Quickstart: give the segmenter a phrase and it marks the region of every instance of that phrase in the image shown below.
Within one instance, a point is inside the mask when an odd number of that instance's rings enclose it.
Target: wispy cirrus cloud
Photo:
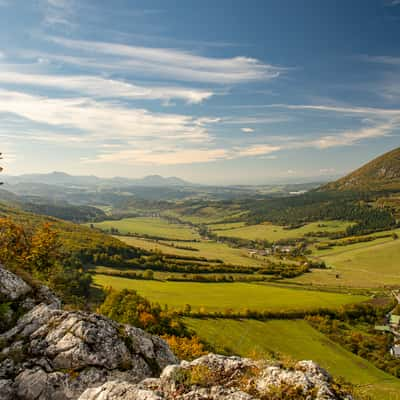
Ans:
[[[147,99],[152,100],[157,99],[167,101],[174,99],[180,99],[190,104],[200,103],[214,95],[214,91],[175,86],[151,86],[135,85],[130,83],[112,79],[106,79],[98,76],[82,75],[54,75],[32,74],[16,72],[0,72],[0,83],[7,84],[13,84],[38,87],[53,88],[65,91],[70,91],[85,95],[101,98]]]
[[[153,137],[174,140],[182,138],[188,141],[208,140],[209,136],[206,127],[199,124],[195,118],[179,114],[154,113],[144,109],[134,109],[111,103],[98,101],[86,98],[52,98],[5,90],[0,90],[0,112],[16,115],[36,123],[71,128],[99,137],[121,136],[126,138],[145,137]]]
[[[3,115],[2,119],[9,122],[0,131],[0,136],[4,138],[19,138],[24,141],[27,137],[37,142],[44,142],[68,146],[91,146],[96,155],[88,158],[85,162],[106,162],[130,165],[143,164],[169,165],[203,163],[221,160],[229,160],[244,157],[255,157],[270,154],[280,150],[280,146],[262,143],[240,146],[219,146],[209,131],[209,125],[219,123],[219,118],[206,117],[198,118],[177,114],[154,113],[144,109],[134,109],[107,102],[100,102],[86,98],[53,98],[0,89],[0,111]],[[38,124],[33,129],[31,123]],[[30,127],[26,132],[26,126]]]
[[[160,165],[175,165],[201,163],[207,163],[227,159],[229,156],[227,150],[222,148],[217,149],[173,148],[159,148],[147,149],[140,148],[136,149],[132,149],[100,153],[96,158],[84,160],[87,163],[102,163],[106,162],[127,165],[147,164]]]
[[[237,159],[244,157],[251,157],[267,155],[280,150],[278,146],[258,144],[250,146],[238,147],[229,149],[225,148],[181,148],[177,147],[148,149],[133,149],[107,152],[100,154],[95,158],[84,160],[88,163],[101,163],[106,162],[126,164],[145,164],[168,165],[177,165],[186,164],[205,163],[217,161]]]
[[[315,147],[321,149],[331,148],[341,146],[348,146],[353,145],[363,140],[388,136],[394,129],[400,125],[400,119],[392,121],[376,124],[358,129],[348,130],[335,134],[329,134],[305,143],[306,146]]]
[[[75,64],[88,67],[97,65],[112,70],[127,70],[147,75],[154,75],[161,79],[170,79],[182,81],[203,82],[221,84],[229,84],[272,79],[279,77],[286,69],[267,64],[253,58],[239,56],[231,58],[221,58],[201,56],[185,51],[175,49],[131,46],[117,43],[77,40],[67,39],[59,37],[48,37],[49,41],[79,53],[70,55],[50,55],[48,56],[70,64]]]
[[[281,104],[271,104],[269,105],[265,105],[262,107],[273,108],[282,108],[290,110],[309,110],[327,112],[332,112],[344,114],[348,114],[369,115],[386,117],[395,116],[400,116],[400,109],[394,109],[380,108],[368,107],[344,106],[318,105],[303,105]]]
[[[351,129],[340,130],[330,133],[320,133],[318,138],[306,140],[297,143],[293,141],[289,144],[288,148],[305,147],[315,147],[321,149],[344,146],[348,146],[356,144],[363,140],[383,137],[391,135],[394,131],[400,127],[400,109],[377,108],[371,107],[342,106],[326,105],[302,105],[280,104],[273,104],[263,106],[269,108],[280,108],[290,110],[295,110],[325,113],[336,113],[351,116],[356,116],[360,118],[360,127]]]

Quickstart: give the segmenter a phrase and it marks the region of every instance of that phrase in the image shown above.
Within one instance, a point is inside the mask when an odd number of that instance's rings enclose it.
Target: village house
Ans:
[[[290,253],[293,249],[293,247],[292,246],[274,245],[273,248],[274,253],[286,253],[286,254]]]
[[[390,353],[393,357],[397,358],[400,358],[400,344],[395,344],[391,347],[390,352]]]

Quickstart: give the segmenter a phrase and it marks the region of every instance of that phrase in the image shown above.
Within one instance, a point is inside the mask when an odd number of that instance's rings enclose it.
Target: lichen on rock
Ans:
[[[263,361],[255,361],[247,358],[222,356],[214,354],[210,354],[190,362],[183,361],[179,364],[166,366],[159,379],[147,379],[137,384],[118,381],[108,382],[99,387],[86,390],[78,400],[226,400],[287,399],[306,400],[351,400],[351,396],[336,386],[328,373],[311,361],[303,361],[296,364],[293,369],[289,369]]]

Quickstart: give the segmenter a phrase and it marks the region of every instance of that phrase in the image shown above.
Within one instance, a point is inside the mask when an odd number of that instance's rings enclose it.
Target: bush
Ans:
[[[147,331],[153,334],[161,335],[186,336],[191,336],[184,324],[182,323],[177,314],[169,312],[167,309],[163,309],[157,304],[152,304],[142,296],[138,295],[136,291],[125,289],[121,291],[116,291],[112,289],[108,289],[106,298],[103,304],[99,307],[97,311],[102,314],[121,323],[131,324]]]
[[[173,352],[179,359],[191,361],[199,357],[208,353],[206,350],[204,345],[197,336],[187,337],[181,337],[175,336],[163,335],[162,337],[168,344]]]

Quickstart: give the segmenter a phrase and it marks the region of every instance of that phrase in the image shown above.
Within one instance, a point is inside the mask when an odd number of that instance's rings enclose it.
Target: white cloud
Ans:
[[[0,72],[0,82],[8,84],[13,84],[45,87],[77,92],[87,95],[103,98],[110,98],[115,97],[133,99],[158,99],[166,101],[173,99],[181,99],[189,103],[200,103],[215,94],[211,91],[183,87],[163,86],[145,86],[135,85],[126,82],[94,76],[73,76],[28,74],[16,72]]]
[[[236,156],[243,157],[266,155],[280,150],[281,148],[282,147],[265,144],[258,144],[256,145],[252,145],[248,147],[246,147],[237,151]]]
[[[251,157],[267,155],[280,149],[279,147],[270,145],[253,145],[248,147],[227,149],[223,148],[187,148],[169,147],[146,149],[132,149],[116,151],[111,151],[100,154],[94,159],[88,159],[84,162],[91,163],[101,163],[106,162],[130,165],[141,164],[172,165],[203,163],[224,160],[230,160],[245,157]]]
[[[147,75],[155,75],[159,78],[163,78],[184,81],[208,82],[221,84],[236,83],[277,78],[285,69],[266,64],[256,59],[242,56],[230,58],[215,58],[196,55],[189,52],[175,49],[129,46],[124,44],[90,41],[74,40],[57,37],[51,37],[48,39],[60,45],[78,52],[79,56],[52,55],[53,59],[57,59],[66,63],[103,68],[114,70],[126,70]]]
[[[220,160],[228,160],[243,157],[253,157],[267,155],[280,150],[280,147],[268,144],[257,144],[239,147],[221,147],[215,144],[215,138],[207,131],[210,124],[218,123],[220,119],[207,117],[197,119],[192,117],[178,114],[155,113],[142,109],[133,109],[113,103],[97,101],[85,98],[61,98],[56,99],[0,89],[0,113],[6,113],[3,118],[6,122],[0,134],[2,137],[19,136],[21,140],[30,139],[36,141],[71,146],[89,146],[98,154],[85,162],[112,162],[126,164],[152,164],[165,165],[202,163]],[[23,117],[22,122],[13,116]],[[32,122],[40,125],[32,128]]]
[[[273,124],[277,123],[286,122],[290,120],[291,119],[287,116],[269,117],[261,116],[250,116],[246,117],[225,117],[222,122],[226,124],[233,124],[233,125],[237,124],[241,125],[254,124]]]
[[[400,109],[388,109],[367,107],[314,105],[297,105],[276,104],[267,106],[296,110],[307,110],[321,112],[331,112],[360,117],[360,122],[363,126],[359,128],[351,129],[333,133],[323,134],[318,138],[294,144],[294,147],[314,147],[322,149],[340,146],[347,146],[355,144],[363,140],[382,137],[390,135],[394,130],[400,126]]]
[[[90,163],[100,163],[104,162],[117,163],[129,165],[144,164],[171,165],[202,163],[210,162],[228,158],[227,150],[223,149],[171,149],[167,150],[163,149],[132,149],[100,154],[95,160],[86,160]]]
[[[327,135],[311,141],[304,143],[308,146],[316,147],[322,149],[340,146],[347,146],[355,144],[362,140],[366,139],[377,138],[386,136],[399,124],[400,120],[398,121],[393,121],[381,123],[373,126],[363,127],[359,129],[352,130],[348,130],[334,135]]]
[[[278,104],[271,104],[264,107],[281,108],[293,110],[310,110],[326,112],[333,112],[345,114],[362,114],[376,116],[400,116],[400,109],[388,109],[369,107],[340,106],[320,105],[300,105]]]
[[[258,143],[238,145],[227,142],[223,147],[209,130],[211,125],[223,123],[223,118],[209,117],[195,118],[187,115],[168,113],[156,113],[145,109],[133,108],[109,101],[99,101],[84,97],[74,98],[52,98],[8,90],[0,89],[0,112],[3,120],[1,136],[10,139],[15,135],[22,135],[31,140],[69,146],[89,146],[95,155],[90,157],[84,162],[106,162],[130,165],[143,164],[171,165],[182,164],[203,163],[221,160],[229,160],[245,157],[273,157],[277,151],[304,148],[315,148],[322,149],[356,144],[362,140],[387,136],[400,124],[400,113],[392,115],[394,110],[385,110],[377,109],[369,118],[365,118],[366,109],[353,108],[353,111],[361,116],[361,128],[330,133],[323,133],[317,138],[303,140],[293,139],[282,141],[270,136],[271,143]],[[320,106],[314,106],[317,110],[343,112],[341,108]],[[343,108],[347,113],[350,109]]]
[[[181,139],[187,141],[208,141],[209,137],[206,127],[198,124],[195,118],[178,114],[154,113],[144,109],[134,109],[107,102],[100,102],[85,98],[76,98],[56,99],[31,95],[25,93],[9,91],[0,89],[0,112],[11,113],[35,122],[52,126],[57,126],[77,129],[98,137],[121,137],[126,139],[138,137],[159,137],[170,140]]]
[[[246,133],[250,133],[254,132],[254,129],[249,127],[242,127],[241,130],[242,131]]]

